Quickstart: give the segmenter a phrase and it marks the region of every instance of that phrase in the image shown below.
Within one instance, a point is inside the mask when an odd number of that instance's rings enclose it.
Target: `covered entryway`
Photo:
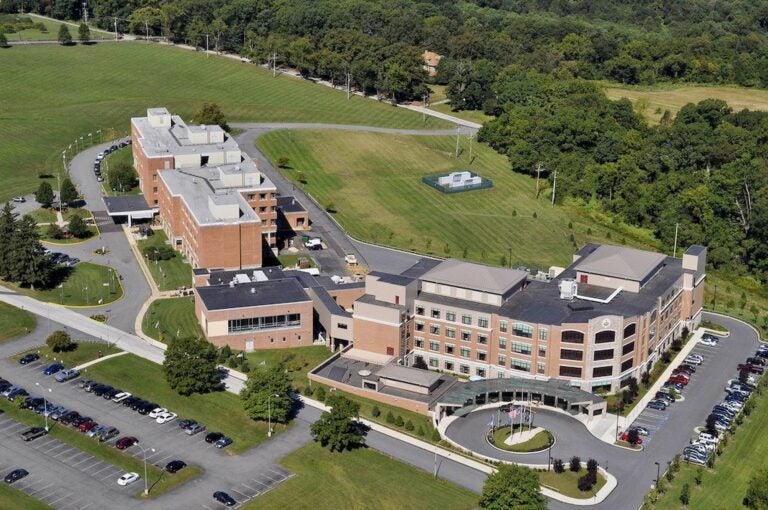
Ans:
[[[104,197],[103,199],[107,209],[107,214],[114,219],[116,223],[127,221],[129,227],[138,220],[152,220],[159,210],[158,208],[149,206],[142,194],[138,195],[132,195],[109,197]]]

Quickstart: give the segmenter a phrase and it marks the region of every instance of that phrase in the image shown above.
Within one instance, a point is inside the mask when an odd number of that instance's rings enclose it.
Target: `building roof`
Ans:
[[[204,155],[211,152],[232,151],[240,151],[235,139],[222,132],[220,126],[188,126],[179,116],[171,115],[166,108],[151,108],[146,112],[150,115],[170,115],[171,127],[158,127],[151,125],[149,117],[135,117],[131,119],[132,124],[136,127],[139,133],[139,142],[147,157],[165,157],[184,154],[199,154]],[[196,143],[190,139],[190,134],[198,134],[204,132],[214,137],[220,138],[224,141],[209,143]]]
[[[378,300],[375,296],[368,294],[364,294],[355,301],[357,302],[370,304],[386,308],[395,309],[402,311],[406,310],[405,309],[404,305],[400,305],[384,301]]]
[[[469,406],[474,405],[476,396],[494,392],[505,392],[520,391],[552,396],[568,401],[569,404],[586,403],[598,404],[605,401],[602,397],[570,385],[569,381],[559,379],[539,380],[520,378],[493,378],[459,384],[455,386],[438,399],[438,404],[442,404],[462,406]]]
[[[389,363],[379,370],[377,374],[379,378],[389,379],[428,388],[434,385],[441,377],[440,373],[400,365],[393,363]]]
[[[524,271],[489,266],[452,259],[444,261],[423,275],[421,279],[425,281],[495,294],[503,295],[511,288],[525,281],[529,274]]]
[[[295,213],[306,212],[306,210],[299,201],[293,196],[278,196],[277,199],[277,207],[285,213]]]
[[[436,67],[439,63],[442,57],[442,56],[434,52],[426,50],[423,55],[426,64],[431,67]]]
[[[313,287],[311,290],[320,302],[326,309],[329,313],[340,316],[348,317],[352,317],[351,313],[343,309],[332,297],[324,287]]]
[[[685,254],[690,255],[696,256],[700,255],[707,250],[707,248],[703,246],[699,245],[691,245],[685,252]]]
[[[663,263],[666,258],[663,254],[631,248],[609,245],[600,245],[583,259],[577,262],[576,268],[578,271],[640,282],[647,278]]]
[[[407,269],[401,273],[401,275],[413,278],[418,278],[441,263],[443,261],[436,259],[428,258],[424,257],[419,259],[415,264]]]
[[[103,197],[107,210],[110,215],[128,214],[128,213],[150,211],[154,209],[150,206],[143,195],[139,194],[140,195],[131,195],[107,197]]]
[[[219,310],[304,302],[311,300],[299,283],[295,279],[289,278],[274,280],[269,280],[260,282],[229,285],[219,285],[196,287],[196,291],[207,310]]]
[[[413,282],[415,278],[378,271],[372,271],[368,273],[368,276],[372,276],[377,277],[379,281],[386,283],[403,286],[406,286]]]

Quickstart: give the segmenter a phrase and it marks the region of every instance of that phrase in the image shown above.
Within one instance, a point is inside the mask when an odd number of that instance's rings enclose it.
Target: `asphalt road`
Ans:
[[[703,354],[707,360],[697,370],[687,388],[683,391],[684,401],[675,403],[665,412],[644,411],[640,416],[651,414],[655,425],[650,439],[642,451],[636,452],[614,446],[597,439],[579,422],[560,413],[543,410],[536,414],[535,423],[552,431],[557,439],[552,449],[552,456],[567,461],[576,454],[584,461],[592,457],[618,479],[618,486],[602,503],[593,507],[601,509],[637,509],[656,478],[655,462],[659,462],[664,473],[667,464],[694,437],[694,427],[702,426],[712,407],[725,397],[724,387],[728,379],[737,376],[737,365],[753,354],[758,343],[757,334],[750,328],[737,320],[705,313],[704,318],[723,324],[731,331],[730,337],[723,339],[718,347],[696,346],[693,352]],[[485,437],[492,414],[490,410],[475,412],[454,422],[447,430],[449,437],[468,448],[485,455],[508,461],[547,465],[547,452],[523,455],[500,451],[487,443]],[[549,507],[556,510],[578,507],[551,500]]]

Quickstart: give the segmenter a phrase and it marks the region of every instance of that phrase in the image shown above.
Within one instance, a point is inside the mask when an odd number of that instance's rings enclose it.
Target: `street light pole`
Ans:
[[[548,467],[547,472],[549,472],[550,471],[552,458],[551,454],[551,450],[554,443],[552,438],[550,435],[549,439],[548,456]]]
[[[267,432],[268,437],[272,437],[271,413],[271,398],[274,397],[278,397],[281,395],[277,394],[272,394],[268,396],[268,434]]]
[[[658,488],[660,476],[660,463],[658,462],[654,462],[657,468],[657,475],[655,484],[656,488]]]
[[[145,483],[144,494],[145,496],[149,494],[149,490],[147,474],[147,464],[146,449],[138,443],[135,444],[141,449],[143,454],[144,474],[144,479]],[[157,451],[153,448],[149,448],[152,453],[154,453]]]
[[[46,390],[50,393],[53,391],[49,388],[45,388],[41,386],[39,382],[34,383],[43,390],[44,408],[45,428],[45,432],[49,432],[48,420],[47,403],[47,399],[45,396],[45,390]]]

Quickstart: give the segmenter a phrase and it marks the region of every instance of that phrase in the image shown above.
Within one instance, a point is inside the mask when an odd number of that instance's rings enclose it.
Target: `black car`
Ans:
[[[186,463],[180,460],[174,460],[170,462],[165,466],[165,470],[170,473],[175,473],[187,466],[186,465]]]
[[[148,403],[146,400],[140,398],[135,401],[130,406],[132,410],[137,411],[142,407]]]
[[[142,400],[138,397],[132,396],[127,398],[120,402],[123,406],[129,407],[133,405],[136,401]]]
[[[225,436],[222,433],[218,432],[211,432],[205,436],[205,441],[208,443],[214,443]]]
[[[765,366],[766,362],[763,358],[754,356],[756,357],[750,357],[746,359],[746,363],[754,365]]]
[[[102,396],[106,393],[114,389],[113,387],[107,385],[103,385],[92,391],[97,396]]]
[[[22,468],[19,468],[12,471],[5,476],[4,481],[9,484],[27,476],[29,473],[28,471]]]
[[[75,420],[79,419],[81,415],[75,411],[71,411],[66,413],[60,417],[58,421],[63,424],[68,425],[72,424]]]
[[[105,399],[111,399],[115,397],[118,393],[122,393],[122,390],[118,389],[112,388],[103,393],[102,397]]]
[[[187,429],[189,427],[197,423],[196,420],[188,419],[183,419],[178,422],[178,426],[183,429]]]
[[[112,152],[117,150],[118,149],[118,145],[112,145],[109,147],[109,151]]]
[[[138,409],[137,410],[138,413],[142,415],[146,415],[148,414],[153,410],[159,407],[156,403],[148,402]]]
[[[31,363],[39,359],[40,358],[39,354],[35,353],[28,353],[19,360],[19,364],[24,365]]]
[[[227,506],[235,506],[236,502],[230,495],[225,492],[221,491],[217,491],[213,493],[213,498],[215,502],[221,503]]]
[[[71,425],[74,427],[78,427],[84,423],[90,421],[92,421],[92,418],[87,416],[79,416],[76,418],[71,420]]]
[[[33,410],[39,406],[39,405],[44,404],[44,399],[42,398],[32,397],[28,397],[25,401],[25,407],[28,409]]]

